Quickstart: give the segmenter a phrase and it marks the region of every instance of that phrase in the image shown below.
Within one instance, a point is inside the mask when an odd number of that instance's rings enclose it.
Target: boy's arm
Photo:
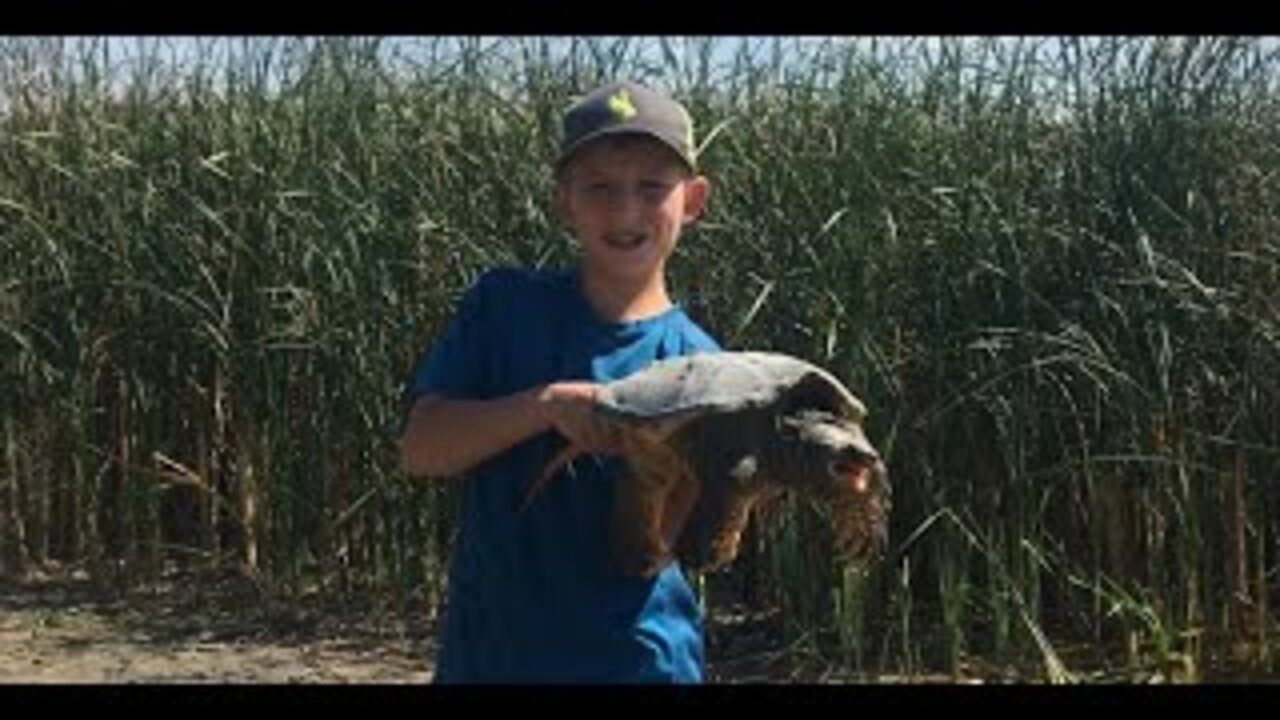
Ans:
[[[544,431],[555,429],[572,442],[589,451],[606,451],[610,449],[605,434],[592,417],[591,407],[598,385],[587,382],[560,382],[535,387],[503,397],[487,400],[453,399],[431,394],[418,398],[410,410],[404,432],[400,440],[400,460],[403,471],[412,476],[448,477],[459,474],[522,441]]]

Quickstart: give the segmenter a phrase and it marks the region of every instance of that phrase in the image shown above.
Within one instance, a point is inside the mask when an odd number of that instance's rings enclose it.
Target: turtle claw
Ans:
[[[521,501],[517,507],[516,513],[524,512],[535,498],[545,487],[548,482],[565,466],[575,457],[582,452],[582,447],[571,443],[563,449],[545,465],[540,475],[526,490]]]

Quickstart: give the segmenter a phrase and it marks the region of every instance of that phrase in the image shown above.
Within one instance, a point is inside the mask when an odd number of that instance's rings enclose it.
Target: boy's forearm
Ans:
[[[427,397],[419,399],[412,408],[401,442],[400,455],[402,468],[408,475],[442,477],[456,475],[551,426],[537,407],[539,388],[532,389],[491,400],[468,400]]]

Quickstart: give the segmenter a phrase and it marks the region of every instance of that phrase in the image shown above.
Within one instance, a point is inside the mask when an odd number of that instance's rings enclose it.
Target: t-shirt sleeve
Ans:
[[[484,275],[467,290],[459,302],[453,316],[435,342],[417,360],[404,394],[406,409],[419,396],[430,393],[453,398],[479,398],[485,391],[485,369],[487,365],[484,356],[488,311],[494,287],[493,275]]]

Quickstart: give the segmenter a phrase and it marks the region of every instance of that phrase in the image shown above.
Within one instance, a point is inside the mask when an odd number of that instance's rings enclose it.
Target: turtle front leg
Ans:
[[[709,492],[705,494],[676,547],[676,553],[682,564],[697,572],[707,573],[716,571],[734,560],[738,554],[743,533],[750,519],[752,509],[758,500],[765,494],[761,491],[751,492],[718,488],[716,492]]]
[[[742,535],[751,517],[751,509],[767,492],[756,476],[757,470],[755,456],[747,455],[726,469],[720,469],[709,475],[709,485],[703,489],[695,510],[676,544],[676,555],[686,567],[704,574],[719,569],[736,559],[742,540]]]

